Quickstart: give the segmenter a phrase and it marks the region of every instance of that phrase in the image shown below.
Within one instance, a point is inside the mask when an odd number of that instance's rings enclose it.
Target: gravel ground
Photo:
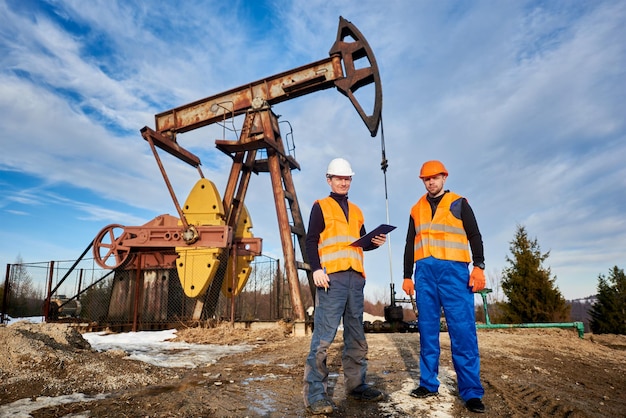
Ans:
[[[306,417],[303,406],[301,384],[304,360],[308,351],[310,336],[292,336],[284,323],[266,330],[233,329],[227,324],[218,327],[180,330],[177,338],[189,342],[229,345],[247,343],[256,347],[249,352],[227,356],[212,364],[191,369],[157,367],[127,358],[122,351],[95,352],[74,328],[63,324],[35,324],[20,322],[0,328],[0,416],[19,416],[12,412],[18,404],[37,402],[25,416],[46,417]],[[626,417],[626,336],[586,334],[581,340],[573,329],[532,329],[482,330],[478,333],[487,412],[484,417]],[[337,407],[333,417],[396,417],[423,416],[456,417],[477,415],[466,411],[456,391],[454,370],[451,364],[448,335],[442,332],[441,384],[439,396],[420,400],[407,396],[419,379],[419,333],[373,333],[367,335],[369,346],[369,381],[387,394],[385,401],[376,404],[361,403],[346,399],[341,372],[341,335],[331,347],[328,359],[334,386],[332,394]]]

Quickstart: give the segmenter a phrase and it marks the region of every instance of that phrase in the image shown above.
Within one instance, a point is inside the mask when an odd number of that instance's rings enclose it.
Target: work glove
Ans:
[[[405,278],[403,281],[402,288],[405,293],[410,296],[414,295],[415,291],[414,290],[414,284],[413,280],[409,278]]]
[[[472,271],[470,275],[469,283],[468,284],[470,288],[471,288],[473,292],[477,292],[485,288],[485,279],[484,270],[478,267],[474,266]]]

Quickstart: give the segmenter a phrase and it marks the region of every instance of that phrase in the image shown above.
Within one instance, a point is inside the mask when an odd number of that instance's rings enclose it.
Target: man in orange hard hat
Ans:
[[[348,161],[342,158],[336,158],[329,163],[326,173],[326,179],[331,190],[330,195],[315,202],[311,210],[306,241],[306,251],[316,287],[313,335],[311,339],[310,350],[305,363],[303,392],[307,412],[316,415],[333,414],[335,407],[327,392],[329,370],[326,364],[328,350],[336,335],[339,325],[343,321],[343,344],[342,361],[345,391],[348,397],[360,401],[376,402],[384,399],[384,394],[366,383],[368,345],[364,334],[363,321],[365,274],[363,264],[363,251],[376,249],[385,243],[387,235],[381,234],[376,236],[363,248],[348,245],[366,234],[363,215],[358,206],[347,199],[354,173]]]
[[[482,399],[484,391],[480,381],[480,362],[475,322],[474,293],[485,288],[483,242],[474,213],[465,198],[443,188],[449,172],[440,161],[425,161],[419,173],[427,192],[411,209],[404,254],[404,280],[402,288],[409,295],[416,294],[420,340],[420,385],[410,393],[412,397],[421,398],[437,395],[439,386],[438,373],[440,349],[439,340],[441,307],[443,308],[451,344],[452,360],[456,372],[459,394],[469,411],[480,413],[486,412]],[[473,267],[471,274],[467,268],[471,260]],[[411,279],[415,267],[414,281]]]

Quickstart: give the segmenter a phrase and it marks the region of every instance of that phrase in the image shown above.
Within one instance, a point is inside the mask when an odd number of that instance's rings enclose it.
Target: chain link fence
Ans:
[[[164,253],[143,253],[140,258],[114,270],[103,269],[92,259],[8,264],[4,283],[0,283],[1,311],[3,321],[9,316],[14,318],[21,317],[43,316],[49,322],[77,322],[91,329],[111,329],[117,331],[163,329],[185,325],[195,325],[208,321],[261,321],[292,320],[292,315],[288,284],[278,260],[263,255],[255,257],[249,265],[250,270],[244,287],[240,283],[233,297],[232,285],[225,281],[232,279],[225,273],[226,268],[219,270],[203,294],[193,298],[186,295],[173,262],[163,262]],[[174,260],[177,256],[173,253],[168,255]]]

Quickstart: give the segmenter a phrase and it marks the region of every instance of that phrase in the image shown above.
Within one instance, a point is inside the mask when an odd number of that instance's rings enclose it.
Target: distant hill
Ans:
[[[572,300],[567,302],[571,305],[571,320],[577,322],[583,322],[586,333],[590,331],[589,323],[591,319],[589,312],[593,304],[597,302],[597,295],[593,295],[585,298],[581,298]]]

